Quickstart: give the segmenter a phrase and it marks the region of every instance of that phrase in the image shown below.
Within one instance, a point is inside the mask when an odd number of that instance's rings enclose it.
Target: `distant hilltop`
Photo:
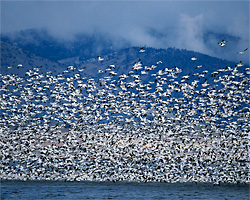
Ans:
[[[20,48],[11,44],[7,43],[1,41],[1,71],[2,74],[8,74],[15,73],[24,74],[27,70],[32,69],[35,67],[44,66],[43,70],[48,71],[53,71],[53,73],[59,73],[59,72],[63,65],[57,62],[51,60],[47,58],[42,57],[35,54],[26,50]],[[12,66],[18,67],[16,66],[21,65],[23,66],[18,70],[17,72],[15,68],[12,68]]]

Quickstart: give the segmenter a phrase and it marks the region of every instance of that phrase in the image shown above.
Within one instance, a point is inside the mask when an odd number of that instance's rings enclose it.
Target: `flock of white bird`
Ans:
[[[106,181],[151,181],[174,182],[211,182],[218,184],[222,182],[233,183],[249,183],[249,138],[250,96],[249,79],[250,69],[244,66],[242,62],[234,66],[226,66],[211,73],[206,70],[189,75],[182,75],[183,70],[176,67],[156,70],[165,63],[159,61],[151,66],[145,66],[140,60],[132,66],[128,74],[118,74],[115,65],[110,65],[105,71],[99,70],[101,79],[94,79],[83,77],[80,69],[70,66],[61,74],[54,75],[50,72],[40,73],[40,66],[26,72],[25,77],[14,74],[0,75],[1,82],[0,110],[1,108],[0,129],[0,175],[1,179],[36,180],[54,180],[79,181],[83,180]],[[203,69],[202,65],[197,65],[199,58],[192,57],[197,71]],[[100,62],[105,58],[97,57]],[[142,78],[148,75],[149,79]],[[138,50],[143,53],[145,49]],[[23,67],[19,64],[17,68]]]

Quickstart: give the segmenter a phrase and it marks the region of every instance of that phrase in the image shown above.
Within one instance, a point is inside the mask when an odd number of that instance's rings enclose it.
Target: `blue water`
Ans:
[[[220,185],[214,185],[210,183],[151,183],[120,182],[89,182],[85,181],[79,182],[46,181],[45,181],[1,181],[1,199],[9,199],[7,200],[16,199],[20,200],[24,199],[27,200],[34,199],[38,200],[43,199],[58,199],[62,200],[77,199],[155,199],[153,200],[162,199],[214,199],[218,200],[222,199],[226,200],[233,199],[238,200],[249,199],[249,185],[224,184]]]

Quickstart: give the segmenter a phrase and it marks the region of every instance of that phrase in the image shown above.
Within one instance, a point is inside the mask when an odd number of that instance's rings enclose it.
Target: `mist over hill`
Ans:
[[[88,34],[84,33],[75,35],[75,38],[71,40],[63,40],[55,37],[50,34],[47,30],[43,29],[29,29],[9,34],[5,34],[1,35],[1,40],[7,43],[11,44],[28,51],[32,52],[37,55],[43,57],[47,58],[53,61],[57,61],[73,57],[77,57],[81,60],[84,60],[96,57],[97,54],[107,54],[114,51],[130,45],[124,41],[116,41],[109,36],[101,33]]]
[[[5,34],[1,34],[1,41],[5,42],[37,55],[56,62],[60,61],[65,62],[73,61],[82,62],[100,55],[105,55],[119,51],[123,49],[134,47],[139,45],[127,39],[120,37],[115,37],[109,34],[103,32],[97,31],[93,33],[77,33],[73,37],[66,39],[59,38],[53,35],[46,29],[29,29]],[[206,31],[202,36],[201,40],[208,50],[206,53],[200,52],[211,56],[236,62],[242,61],[247,64],[249,64],[249,58],[247,53],[241,55],[237,53],[244,49],[238,49],[238,45],[241,41],[240,37],[227,34],[219,34],[212,31]],[[145,45],[144,47],[151,47],[157,49],[177,48],[171,41],[171,28],[161,31],[151,28],[147,28],[146,31],[150,38],[161,41],[160,43],[156,43],[149,46]],[[222,47],[217,44],[222,40],[228,41],[226,45]],[[182,48],[176,44],[180,50]],[[191,48],[185,50],[190,50]]]

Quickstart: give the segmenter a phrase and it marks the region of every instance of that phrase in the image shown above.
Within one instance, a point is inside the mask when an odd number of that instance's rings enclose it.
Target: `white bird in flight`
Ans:
[[[143,53],[144,52],[146,51],[142,48],[141,48],[139,52]]]
[[[100,56],[98,56],[98,61],[103,61],[105,59]]]
[[[194,61],[198,59],[194,56],[190,59]]]
[[[222,41],[218,43],[221,47],[225,46],[227,41],[223,40]]]
[[[247,48],[242,51],[237,53],[241,54],[244,54],[248,49],[248,48]]]
[[[237,67],[241,67],[244,66],[241,60],[237,65]]]

